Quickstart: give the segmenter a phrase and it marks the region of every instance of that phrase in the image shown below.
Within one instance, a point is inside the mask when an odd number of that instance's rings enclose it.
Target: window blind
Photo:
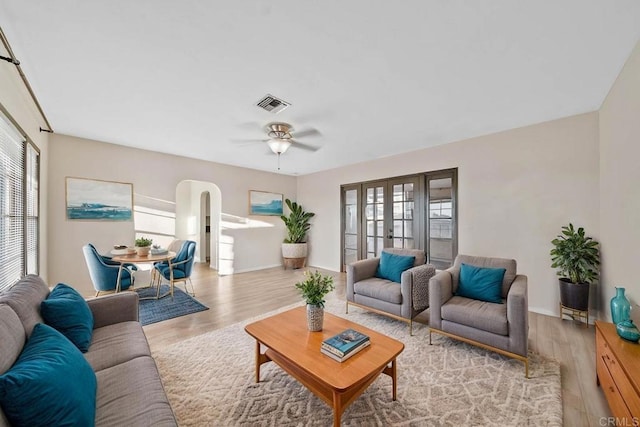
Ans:
[[[25,145],[22,137],[8,120],[0,114],[0,248],[0,292],[13,284],[21,278],[25,270],[24,265],[24,191]]]

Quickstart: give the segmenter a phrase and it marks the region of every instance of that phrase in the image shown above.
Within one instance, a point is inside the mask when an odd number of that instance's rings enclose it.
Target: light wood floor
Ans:
[[[221,277],[201,263],[195,267],[192,277],[197,299],[211,309],[205,311],[146,326],[144,328],[152,350],[157,350],[184,339],[232,324],[302,300],[293,285],[304,277],[302,270],[286,270],[275,268]],[[604,396],[595,379],[595,332],[593,326],[587,328],[570,320],[530,313],[529,350],[560,362],[561,366],[564,421],[564,426],[599,426],[601,417],[611,416]],[[335,277],[336,289],[326,298],[344,300],[346,281],[344,273],[322,271]],[[418,321],[428,323],[428,311],[418,316]],[[415,334],[414,339],[426,338]]]

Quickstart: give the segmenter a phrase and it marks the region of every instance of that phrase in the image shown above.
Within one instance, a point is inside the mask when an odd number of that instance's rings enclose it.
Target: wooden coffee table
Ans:
[[[308,332],[306,320],[306,307],[301,306],[247,325],[244,330],[256,339],[256,382],[260,382],[260,366],[266,362],[273,361],[331,407],[334,414],[334,426],[339,426],[342,413],[382,372],[392,378],[392,399],[396,400],[397,387],[396,358],[404,349],[403,343],[363,326],[325,312],[323,330],[319,332]],[[322,341],[343,331],[349,327],[370,336],[371,345],[342,363],[336,361],[320,352]],[[266,346],[266,351],[261,354],[261,345]]]

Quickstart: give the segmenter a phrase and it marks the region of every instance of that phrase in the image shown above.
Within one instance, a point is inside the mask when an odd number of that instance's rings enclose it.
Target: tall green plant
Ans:
[[[299,290],[307,304],[324,307],[325,300],[324,299],[325,295],[327,294],[335,288],[333,281],[333,277],[322,274],[316,270],[314,273],[307,270],[304,274],[305,276],[305,280],[295,284],[296,288]]]
[[[581,227],[576,230],[570,222],[569,226],[562,226],[562,234],[550,242],[555,246],[550,252],[553,268],[558,268],[557,275],[568,278],[573,283],[590,283],[598,277],[599,269],[599,255],[598,242],[589,237],[585,236],[584,229]]]
[[[289,216],[281,215],[281,218],[284,222],[288,233],[287,238],[283,241],[286,243],[304,243],[306,234],[310,227],[309,221],[316,213],[306,212],[295,202],[293,202],[289,199],[284,200],[290,211]]]

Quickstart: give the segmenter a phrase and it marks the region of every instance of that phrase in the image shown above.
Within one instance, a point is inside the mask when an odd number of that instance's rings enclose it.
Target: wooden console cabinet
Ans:
[[[613,416],[621,423],[616,425],[635,426],[640,424],[640,344],[627,341],[619,337],[614,324],[606,322],[596,321],[596,364],[597,382],[602,388]]]

